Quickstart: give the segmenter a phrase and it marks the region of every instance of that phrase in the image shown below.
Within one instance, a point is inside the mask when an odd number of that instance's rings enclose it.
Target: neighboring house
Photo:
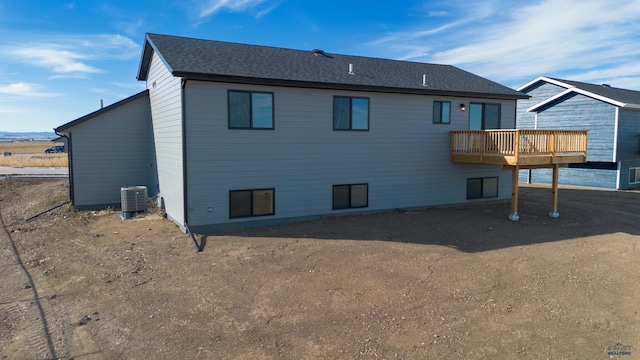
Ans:
[[[546,77],[539,77],[517,89],[531,96],[531,98],[518,101],[517,118],[517,128],[522,129],[579,129],[588,130],[587,162],[582,164],[571,164],[566,168],[562,168],[559,173],[559,184],[608,188],[615,189],[640,188],[640,92],[612,87],[606,84],[598,85]],[[520,180],[535,183],[551,183],[551,171],[547,169],[535,169],[520,172]]]
[[[146,185],[151,196],[157,195],[168,217],[184,230],[205,231],[231,227],[271,225],[322,216],[461,203],[476,199],[508,199],[511,195],[511,175],[499,165],[465,164],[450,162],[450,130],[515,128],[516,101],[527,95],[452,66],[325,53],[321,50],[305,51],[151,34],[147,34],[137,78],[146,82],[148,90],[55,129],[69,138],[73,202],[78,208],[120,203],[120,187]]]

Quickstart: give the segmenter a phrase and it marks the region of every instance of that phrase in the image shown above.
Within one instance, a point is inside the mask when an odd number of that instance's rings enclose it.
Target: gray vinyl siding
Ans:
[[[528,88],[521,90],[532,97],[529,99],[519,99],[517,102],[517,106],[516,121],[518,129],[535,129],[535,112],[528,112],[527,109],[537,104],[566,90],[566,88],[553,84],[543,82],[531,86]]]
[[[615,162],[613,151],[614,141],[615,117],[616,107],[610,104],[579,94],[569,97],[560,102],[554,103],[538,112],[538,129],[575,129],[588,130],[587,161],[600,162]]]
[[[560,168],[558,175],[559,184],[565,185],[603,188],[616,189],[618,171],[614,170],[590,169],[566,168]],[[551,184],[552,180],[552,169],[533,169],[531,172],[531,183]],[[520,171],[520,180],[526,181],[528,169]]]
[[[449,161],[449,131],[468,129],[468,112],[459,111],[459,103],[469,104],[469,99],[425,96],[259,86],[189,81],[185,87],[189,201],[189,222],[191,227],[205,229],[217,224],[271,221],[342,213],[418,207],[466,202],[467,178],[499,176],[499,199],[510,198],[510,172],[501,170],[499,166],[455,163]],[[274,130],[250,130],[228,129],[227,108],[227,93],[229,89],[265,91],[274,93]],[[253,218],[229,219],[229,191],[233,190],[275,188],[275,215]],[[333,131],[333,99],[334,95],[370,98],[369,131]],[[351,210],[332,211],[332,185],[368,183],[369,207]],[[451,124],[432,124],[433,100],[452,101]],[[502,127],[515,126],[515,101],[502,101]],[[489,99],[473,99],[474,102],[497,103]]]
[[[72,172],[74,188],[74,206],[92,208],[108,205],[120,205],[120,188],[127,186],[148,186],[152,168],[151,140],[151,126],[149,102],[149,97],[143,96],[69,129],[72,135]]]
[[[182,141],[182,118],[181,79],[176,77],[172,76],[160,58],[154,53],[152,59],[147,80],[147,86],[150,95],[151,111],[157,168],[157,175],[159,192],[164,204],[167,216],[182,227],[184,222]]]

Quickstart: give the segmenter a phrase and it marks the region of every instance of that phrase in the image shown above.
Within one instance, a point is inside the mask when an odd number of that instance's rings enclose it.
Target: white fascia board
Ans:
[[[546,105],[547,104],[552,102],[559,98],[560,98],[572,92],[573,89],[566,89],[566,90],[535,105],[527,109],[528,112],[536,111],[538,109]]]
[[[545,76],[541,76],[523,85],[516,89],[517,91],[521,91],[526,88],[540,81],[542,81],[550,83],[561,87],[568,88],[572,88],[573,86],[554,79],[549,78]]]
[[[570,93],[576,93],[602,101],[618,107],[631,107],[629,105],[636,105],[634,104],[627,104],[614,100],[610,98],[599,95],[576,87],[572,87],[554,96],[527,109],[529,112],[538,110],[540,108]]]

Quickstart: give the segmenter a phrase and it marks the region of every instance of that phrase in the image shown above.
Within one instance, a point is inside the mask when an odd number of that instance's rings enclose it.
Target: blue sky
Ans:
[[[542,75],[640,90],[640,0],[539,0],[535,1],[485,0],[476,1],[458,0],[353,1],[253,0],[98,0],[92,1],[0,0],[0,131],[46,131],[98,109],[101,98],[107,106],[144,89],[144,83],[135,80],[145,32],[308,50],[319,48],[327,52],[454,65],[463,69],[514,88]]]

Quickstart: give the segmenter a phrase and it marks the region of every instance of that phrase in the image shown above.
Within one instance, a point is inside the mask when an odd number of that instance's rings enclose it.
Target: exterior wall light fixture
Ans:
[[[466,110],[466,105],[463,103],[461,103],[459,107],[460,111],[463,112]]]

